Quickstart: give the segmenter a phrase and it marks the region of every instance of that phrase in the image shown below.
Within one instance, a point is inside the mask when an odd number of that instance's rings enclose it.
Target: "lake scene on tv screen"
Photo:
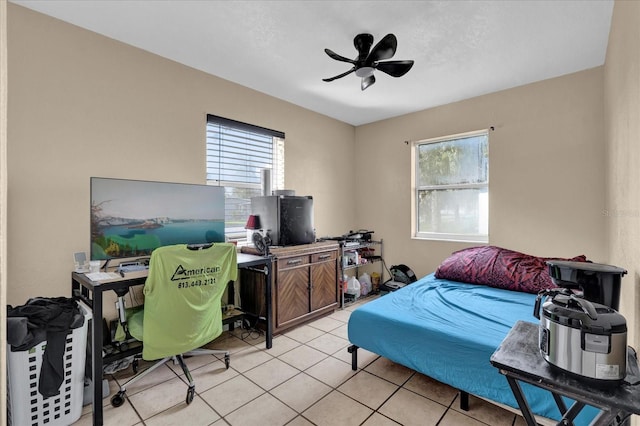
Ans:
[[[167,245],[180,244],[200,244],[224,241],[225,224],[224,219],[224,188],[214,186],[102,178],[91,178],[91,260],[148,256],[156,248]]]

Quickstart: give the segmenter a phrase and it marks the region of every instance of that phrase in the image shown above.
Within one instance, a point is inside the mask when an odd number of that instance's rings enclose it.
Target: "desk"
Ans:
[[[557,425],[570,425],[586,404],[602,410],[592,421],[591,426],[601,426],[627,424],[626,418],[632,414],[640,414],[640,387],[625,384],[611,387],[598,387],[554,368],[546,362],[540,354],[538,346],[538,325],[518,320],[489,361],[505,375],[517,401],[528,426],[536,426],[537,424],[521,389],[519,381],[528,383],[551,392],[564,418]],[[633,356],[628,356],[627,381],[630,377],[630,365],[638,363]],[[572,398],[575,402],[568,410],[561,396]],[[636,378],[628,381],[636,382]],[[620,424],[617,419],[621,419]]]
[[[103,293],[107,291],[118,291],[125,290],[133,286],[144,285],[148,271],[128,272],[124,278],[100,282],[94,282],[87,278],[85,274],[72,272],[72,297],[81,299],[93,309],[93,318],[91,330],[91,357],[93,392],[93,424],[99,426],[103,424],[102,390],[103,370],[103,327],[102,323],[103,313]],[[265,343],[268,350],[272,347],[272,331],[273,333],[271,292],[272,280],[272,262],[271,257],[264,257],[241,253],[237,254],[238,269],[248,269],[264,273],[265,277],[266,321]],[[128,356],[126,352],[121,356]]]

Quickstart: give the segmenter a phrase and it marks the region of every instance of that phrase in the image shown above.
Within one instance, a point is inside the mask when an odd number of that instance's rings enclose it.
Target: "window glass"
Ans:
[[[418,148],[419,154],[419,185],[443,185],[477,183],[483,183],[487,181],[488,168],[487,143],[487,136],[483,135],[431,143],[420,144]]]
[[[415,237],[422,238],[488,242],[488,184],[489,180],[488,137],[486,131],[462,136],[455,136],[414,143],[414,150],[415,191],[413,195],[415,210],[413,228]]]

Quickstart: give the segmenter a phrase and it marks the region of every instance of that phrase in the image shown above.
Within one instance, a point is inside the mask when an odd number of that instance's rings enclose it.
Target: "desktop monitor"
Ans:
[[[91,260],[98,260],[149,256],[154,249],[161,246],[176,244],[200,244],[225,241],[225,210],[224,187],[204,185],[92,177],[90,186],[91,198],[90,215],[91,246],[90,255]]]

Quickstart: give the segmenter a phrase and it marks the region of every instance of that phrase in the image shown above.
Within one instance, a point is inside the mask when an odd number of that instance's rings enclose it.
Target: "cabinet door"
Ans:
[[[337,264],[336,262],[337,252],[314,254],[311,269],[311,310],[312,312],[338,302],[337,285]]]
[[[299,318],[309,312],[309,265],[289,269],[282,269],[278,271],[275,306],[276,312],[276,326],[280,327],[284,325],[289,321]]]

